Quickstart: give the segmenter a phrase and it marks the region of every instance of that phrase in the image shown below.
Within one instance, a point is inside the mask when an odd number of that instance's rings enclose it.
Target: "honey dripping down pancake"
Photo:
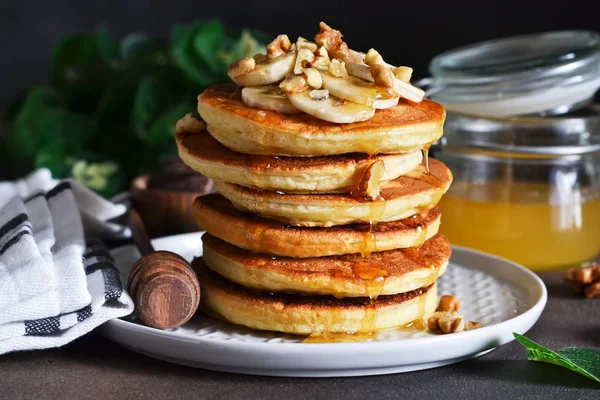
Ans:
[[[380,296],[375,300],[364,297],[337,299],[331,296],[310,296],[294,294],[262,292],[248,289],[238,284],[228,281],[206,267],[202,259],[198,258],[191,264],[201,280],[204,306],[208,308],[230,322],[246,326],[253,329],[284,332],[301,335],[320,334],[324,332],[333,333],[356,333],[369,335],[375,332],[402,327],[421,320],[434,311],[437,304],[437,292],[435,284],[409,292],[395,295]]]
[[[373,201],[361,201],[348,194],[289,194],[257,190],[229,183],[216,181],[215,186],[217,191],[239,208],[293,225],[312,227],[320,226],[325,227],[356,223],[376,223],[400,220],[433,208],[448,189],[452,180],[451,172],[444,164],[434,159],[429,159],[429,173],[422,164],[405,176],[401,176],[383,186],[379,198]]]
[[[308,294],[331,295],[338,298],[353,297],[363,297],[376,298],[380,295],[388,295],[411,291],[434,283],[445,271],[451,252],[450,245],[446,238],[439,234],[426,241],[423,246],[372,253],[368,255],[354,254],[334,256],[305,258],[275,257],[265,254],[252,252],[238,248],[207,233],[203,237],[203,258],[207,266],[227,279],[249,288],[274,292],[294,292]]]
[[[298,258],[313,257],[358,253],[367,255],[372,252],[419,246],[426,240],[437,234],[440,223],[440,212],[437,206],[425,212],[398,221],[386,222],[372,225],[366,224],[341,225],[328,228],[317,227],[313,228],[291,226],[281,222],[236,209],[227,199],[216,193],[196,198],[192,210],[193,215],[200,228],[225,241],[243,249],[255,252]]]
[[[272,156],[316,156],[355,153],[377,154],[382,153],[405,153],[419,150],[424,146],[437,140],[442,136],[445,111],[441,105],[426,99],[418,104],[401,99],[396,107],[383,110],[377,110],[372,118],[365,121],[346,124],[340,124],[324,121],[304,113],[294,114],[283,114],[278,112],[250,107],[242,102],[240,89],[233,84],[229,84],[206,89],[198,98],[198,110],[212,136],[228,148],[241,153]]]
[[[384,161],[385,171],[379,182],[383,184],[411,171],[419,165],[423,158],[420,151],[403,154],[369,156],[365,154],[348,154],[332,156],[308,157],[253,156],[233,151],[222,145],[206,132],[197,132],[183,131],[177,133],[176,138],[180,157],[191,168],[216,181],[223,181],[264,190],[281,191],[288,193],[348,193],[358,185],[369,165],[379,160]]]

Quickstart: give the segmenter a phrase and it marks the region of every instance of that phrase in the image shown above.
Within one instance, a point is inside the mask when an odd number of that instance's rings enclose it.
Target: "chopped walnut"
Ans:
[[[457,298],[453,296],[447,295],[445,295],[440,298],[439,304],[436,311],[450,312],[455,311],[459,311],[460,307],[460,300]]]
[[[325,47],[321,46],[315,53],[315,57],[312,63],[311,62],[311,67],[319,69],[323,69],[325,70],[329,69],[330,63],[330,58],[328,53]]]
[[[293,75],[288,77],[280,83],[279,87],[285,92],[290,93],[296,93],[304,91],[308,89],[308,85],[304,77],[299,75]]]
[[[294,70],[293,69],[294,74],[298,74],[302,73],[302,69],[308,67],[310,63],[314,60],[315,56],[310,50],[306,49],[301,49],[297,51],[295,63]]]
[[[317,69],[313,68],[307,68],[302,70],[302,72],[308,85],[313,88],[316,89],[321,89],[323,83],[321,74]]]
[[[463,331],[465,328],[465,324],[464,317],[457,312],[453,311],[436,311],[430,317],[427,322],[428,329],[433,332],[452,333]]]
[[[483,326],[484,325],[479,322],[473,321],[468,321],[465,328],[468,332],[468,330],[472,330],[482,328]]]
[[[235,78],[246,74],[250,72],[256,68],[256,62],[254,58],[248,57],[234,63],[229,67],[228,74],[231,78]]]
[[[350,57],[350,51],[346,43],[342,39],[343,36],[340,31],[333,29],[323,22],[320,22],[320,32],[316,35],[314,39],[317,44],[324,47],[333,57],[346,60]]]
[[[383,88],[388,89],[392,94],[395,85],[395,81],[394,76],[391,70],[386,66],[378,64],[373,64],[369,66],[375,84]]]
[[[312,90],[310,93],[310,97],[315,100],[324,100],[328,98],[329,96],[329,91],[326,89],[323,89],[319,90]]]
[[[579,267],[569,269],[563,273],[563,281],[570,283],[573,289],[576,293],[585,295],[586,298],[591,298],[600,297],[600,264],[594,262],[592,263],[586,263]]]
[[[313,52],[317,51],[318,47],[316,43],[311,42],[300,36],[297,40],[296,45],[296,50],[307,49]]]
[[[349,76],[345,67],[345,63],[337,59],[332,59],[330,63],[329,70],[329,72],[333,75],[337,77],[341,77],[346,78]]]
[[[289,51],[291,47],[291,43],[287,35],[283,34],[284,35],[278,35],[271,43],[267,45],[267,56],[272,59],[280,56]]]
[[[203,121],[195,118],[190,114],[188,114],[176,122],[176,133],[190,132],[195,133],[201,132],[206,130],[206,123]]]

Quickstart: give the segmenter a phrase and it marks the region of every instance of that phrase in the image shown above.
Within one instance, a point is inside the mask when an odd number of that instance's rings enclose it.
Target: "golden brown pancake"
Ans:
[[[382,188],[381,195],[382,199],[374,201],[360,201],[348,194],[284,194],[247,188],[242,186],[218,181],[214,181],[216,190],[228,199],[238,208],[298,226],[330,226],[357,223],[374,223],[396,221],[417,214],[434,207],[449,187],[452,180],[452,174],[444,164],[434,159],[429,159],[430,172],[426,172],[424,167],[420,166],[409,175],[402,176],[389,182]]]
[[[211,87],[198,96],[198,111],[208,126],[208,130],[214,138],[227,147],[242,153],[273,156],[312,156],[354,153],[364,153],[369,154],[414,152],[441,138],[445,114],[445,110],[441,105],[426,99],[419,104],[402,99],[396,107],[376,111],[374,117],[366,121],[348,124],[337,124],[321,120],[304,113],[294,114],[282,114],[277,112],[249,107],[242,102],[239,88],[233,84]]]
[[[309,296],[263,292],[247,289],[240,285],[228,281],[208,269],[199,257],[192,264],[199,277],[202,287],[202,300],[204,305],[228,321],[254,329],[284,332],[303,335],[326,332],[372,332],[405,326],[417,320],[423,320],[433,313],[437,304],[437,292],[435,284],[406,293],[396,295],[382,296],[372,301],[368,298],[355,298],[337,299],[331,296]]]
[[[316,257],[356,253],[366,253],[418,246],[438,232],[440,221],[440,212],[437,206],[421,214],[412,216],[399,221],[385,222],[374,225],[362,224],[342,225],[328,228],[316,227],[312,228],[290,226],[281,222],[236,209],[229,200],[218,194],[197,197],[192,209],[193,215],[200,228],[219,238],[236,246],[250,251],[297,258]]]
[[[450,244],[446,238],[439,234],[428,240],[420,247],[377,252],[368,255],[352,254],[335,256],[306,258],[273,257],[266,254],[250,252],[236,247],[207,233],[203,237],[203,259],[207,266],[229,280],[253,289],[277,292],[296,292],[306,294],[331,295],[337,298],[354,297],[376,297],[380,295],[391,295],[411,291],[434,283],[439,275],[443,274],[451,254]]]
[[[383,183],[409,172],[418,166],[423,159],[420,151],[403,154],[369,156],[365,154],[351,154],[315,157],[287,157],[253,156],[233,151],[220,144],[206,132],[178,132],[176,138],[180,157],[191,168],[213,179],[265,190],[304,193],[326,193],[349,192],[356,188],[364,175],[366,168],[375,161],[382,160],[385,165],[385,173],[379,182]]]

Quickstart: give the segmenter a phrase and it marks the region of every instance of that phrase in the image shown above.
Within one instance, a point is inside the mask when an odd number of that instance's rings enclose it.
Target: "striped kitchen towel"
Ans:
[[[0,184],[0,354],[12,351],[40,349],[61,346],[89,332],[106,321],[130,314],[133,310],[133,302],[124,290],[113,260],[105,247],[96,239],[85,240],[87,233],[105,233],[117,227],[105,221],[125,212],[125,207],[111,203],[73,181],[54,182],[47,171],[42,170],[21,181]]]

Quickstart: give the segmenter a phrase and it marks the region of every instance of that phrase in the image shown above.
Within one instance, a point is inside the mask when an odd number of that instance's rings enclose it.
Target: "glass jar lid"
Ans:
[[[487,41],[449,51],[436,56],[429,65],[432,77],[420,82],[429,86],[428,95],[441,103],[450,111],[479,116],[502,117],[517,115],[549,115],[563,113],[587,105],[600,86],[600,34],[589,31],[561,31],[526,35]]]

